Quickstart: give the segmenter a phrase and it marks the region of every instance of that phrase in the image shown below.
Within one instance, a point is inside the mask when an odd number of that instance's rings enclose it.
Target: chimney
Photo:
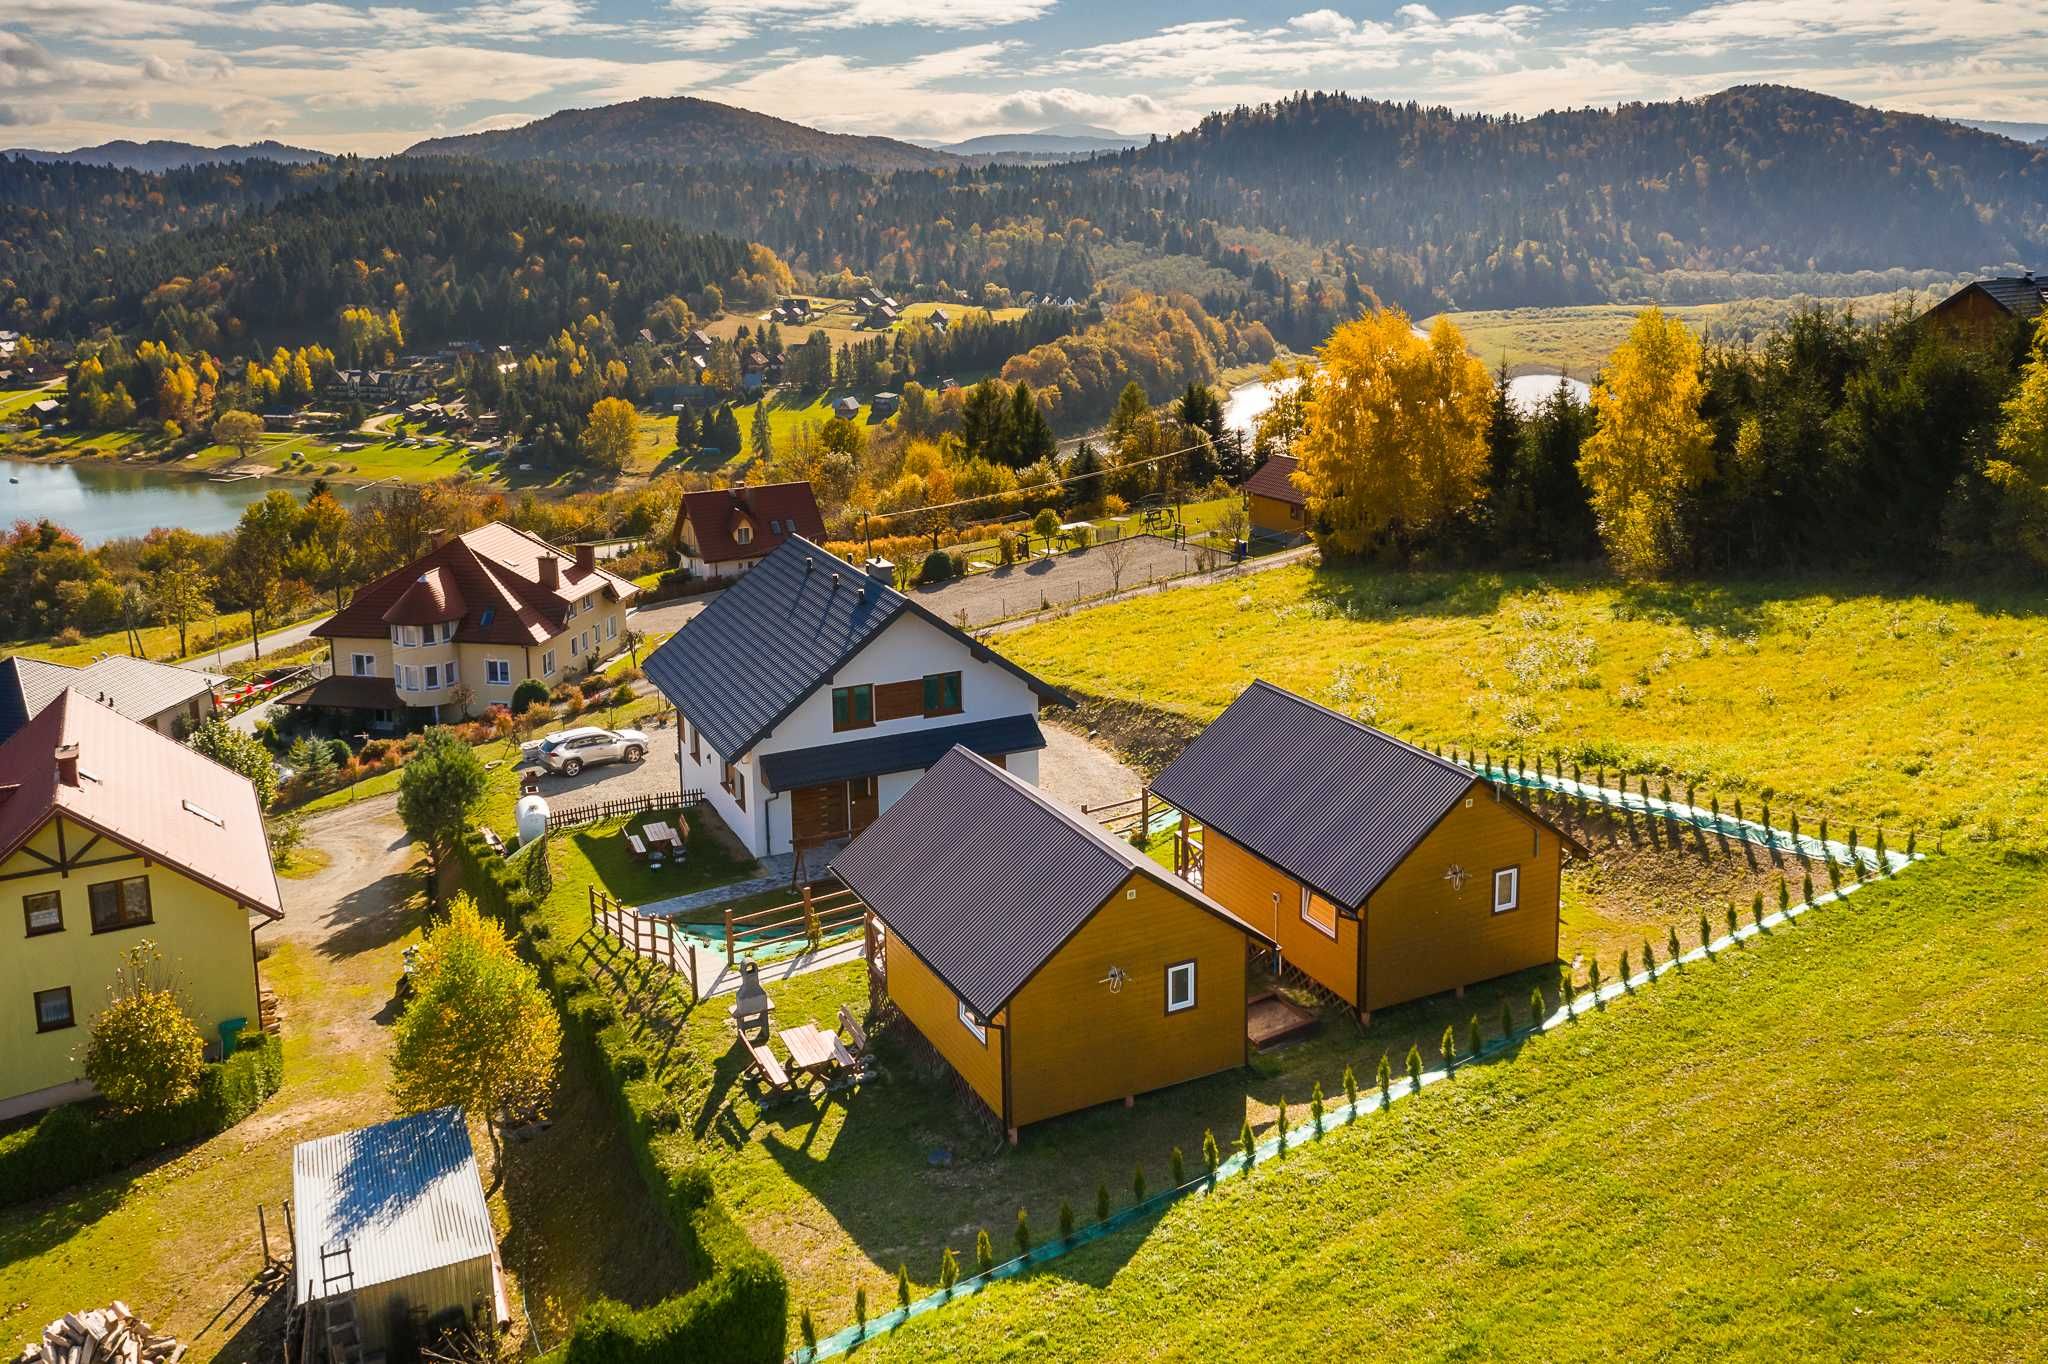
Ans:
[[[539,584],[543,587],[552,591],[560,587],[560,560],[556,554],[549,552],[540,556],[538,567]]]
[[[448,528],[434,528],[429,533],[431,545],[435,550],[445,545],[453,536],[454,532]]]
[[[59,782],[63,785],[75,788],[80,785],[79,765],[80,747],[76,742],[58,746],[55,751]]]
[[[893,586],[895,578],[895,566],[891,560],[879,557],[866,559],[865,570],[870,579]]]
[[[581,543],[575,546],[575,567],[579,576],[588,575],[595,571],[595,545],[590,543]]]

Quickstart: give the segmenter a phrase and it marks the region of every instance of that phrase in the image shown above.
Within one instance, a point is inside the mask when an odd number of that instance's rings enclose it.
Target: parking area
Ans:
[[[1181,576],[1204,567],[1203,553],[1156,536],[1139,534],[1116,541],[913,590],[913,599],[948,621],[969,628]]]
[[[643,761],[636,763],[619,762],[590,767],[573,777],[544,771],[539,780],[540,791],[554,810],[566,809],[597,802],[679,790],[680,782],[674,727],[646,728],[649,752]]]

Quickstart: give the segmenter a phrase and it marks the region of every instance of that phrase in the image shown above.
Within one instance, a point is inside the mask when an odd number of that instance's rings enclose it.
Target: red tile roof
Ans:
[[[579,571],[575,559],[535,536],[495,521],[451,539],[414,562],[360,589],[346,607],[312,632],[318,637],[334,639],[388,638],[391,623],[416,624],[427,621],[390,617],[427,575],[439,578],[441,594],[463,607],[456,640],[517,645],[544,643],[564,631],[568,605],[598,590],[621,602],[631,600],[639,591],[631,582],[599,567]],[[541,583],[541,560],[552,559],[557,565],[557,586],[550,588]]]
[[[1246,493],[1267,497],[1294,505],[1305,505],[1305,495],[1295,486],[1290,477],[1298,467],[1298,459],[1285,455],[1272,455],[1266,459],[1244,484]]]
[[[462,618],[466,611],[466,605],[447,565],[438,565],[423,572],[383,614],[382,619],[389,624],[419,625]]]
[[[0,748],[0,769],[9,784],[0,785],[0,862],[11,856],[55,813],[137,850],[273,919],[282,917],[281,902],[255,789],[241,775],[73,690],[64,691]],[[78,745],[79,780],[76,786],[61,781],[55,756],[59,746]]]
[[[824,523],[810,484],[806,480],[760,486],[685,492],[673,534],[680,545],[685,521],[693,528],[700,558],[713,563],[764,557],[794,533],[816,542],[825,539]],[[742,545],[733,538],[740,524],[752,525],[752,542]]]

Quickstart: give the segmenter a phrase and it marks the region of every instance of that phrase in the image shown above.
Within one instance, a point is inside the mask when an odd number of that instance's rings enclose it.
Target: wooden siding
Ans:
[[[1366,903],[1365,1009],[1374,1010],[1555,961],[1557,946],[1561,844],[1557,835],[1513,806],[1497,801],[1487,785],[1478,782],[1386,879]],[[1498,915],[1492,912],[1493,872],[1511,865],[1521,868],[1519,908]],[[1466,872],[1461,890],[1445,877],[1453,864]]]
[[[959,998],[915,954],[892,937],[887,946],[888,991],[891,999],[994,1113],[1003,1116],[1002,1055],[1005,1033],[991,1025],[985,1045],[976,1039],[958,1018]]]
[[[1303,506],[1252,493],[1248,498],[1249,504],[1248,513],[1251,525],[1255,529],[1278,534],[1302,534],[1306,529]]]
[[[878,723],[924,715],[924,685],[922,679],[878,684],[875,689],[875,718]]]
[[[1021,990],[1007,1011],[1012,1023],[1011,1126],[1020,1126],[1242,1065],[1245,1057],[1246,939],[1244,932],[1151,878],[1133,875]],[[1165,1010],[1167,966],[1193,959],[1196,963],[1196,1007],[1169,1015]],[[1123,969],[1128,978],[1116,994],[1104,982],[1112,965]]]
[[[1280,943],[1284,959],[1354,1007],[1359,1007],[1357,971],[1359,925],[1355,919],[1338,917],[1336,939],[1301,917],[1301,888],[1299,883],[1215,830],[1203,831],[1204,888],[1211,897]]]

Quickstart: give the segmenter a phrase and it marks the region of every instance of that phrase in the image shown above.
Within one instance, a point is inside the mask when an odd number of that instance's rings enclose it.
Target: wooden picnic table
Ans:
[[[823,1072],[835,1064],[835,1047],[836,1035],[824,1033],[812,1022],[782,1031],[779,1036],[791,1059],[791,1070],[799,1074],[811,1074]]]
[[[664,821],[648,824],[645,828],[646,833],[655,840],[669,844],[678,851],[682,850],[684,841],[681,835]]]

